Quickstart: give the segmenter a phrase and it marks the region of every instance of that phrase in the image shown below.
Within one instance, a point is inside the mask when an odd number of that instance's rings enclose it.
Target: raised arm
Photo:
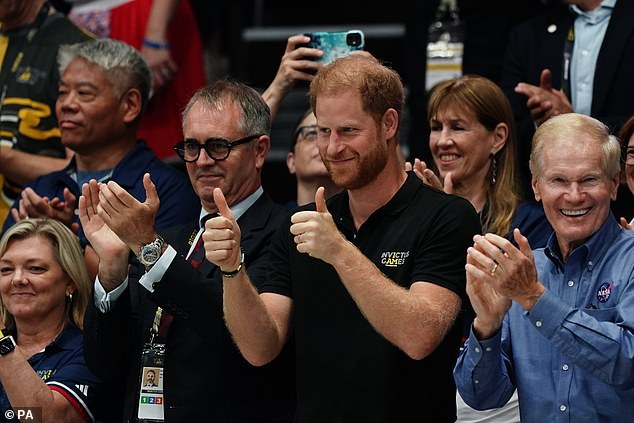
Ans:
[[[288,38],[287,45],[275,78],[263,93],[262,97],[269,107],[271,111],[271,118],[274,119],[283,100],[295,85],[297,81],[305,81],[309,82],[322,64],[313,60],[319,57],[324,53],[317,49],[305,47],[297,47],[310,41],[310,37],[299,34]]]
[[[153,0],[147,23],[145,37],[141,49],[141,53],[151,70],[152,74],[152,82],[154,90],[159,90],[170,81],[173,75],[179,70],[171,55],[168,37],[168,26],[178,7],[180,0]]]
[[[220,189],[216,188],[214,192],[214,201],[218,208],[220,216],[209,220],[206,224],[203,236],[206,256],[209,261],[219,266],[223,273],[231,273],[239,269],[233,277],[223,276],[224,294],[224,312],[227,325],[243,356],[252,364],[257,366],[266,364],[275,358],[281,350],[288,336],[292,306],[292,299],[281,295],[269,293],[259,295],[241,264],[240,229]]]
[[[446,288],[424,281],[416,281],[408,289],[400,286],[388,278],[360,251],[339,232],[327,208],[322,187],[316,193],[316,211],[301,211],[292,216],[291,232],[294,236],[298,251],[320,259],[334,267],[346,288],[366,318],[378,332],[408,355],[414,359],[422,359],[435,350],[453,324],[460,309],[461,299],[457,294]]]

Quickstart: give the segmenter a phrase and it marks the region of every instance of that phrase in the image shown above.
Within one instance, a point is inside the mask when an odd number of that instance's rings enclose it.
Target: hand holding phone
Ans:
[[[350,31],[327,32],[321,32],[305,33],[311,39],[309,43],[304,46],[318,49],[323,52],[323,56],[315,60],[327,64],[341,57],[344,57],[355,51],[364,49],[364,33],[360,30],[348,30]]]

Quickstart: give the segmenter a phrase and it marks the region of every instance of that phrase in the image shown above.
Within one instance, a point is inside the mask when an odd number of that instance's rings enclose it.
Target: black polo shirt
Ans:
[[[382,337],[364,317],[342,283],[333,267],[318,259],[297,252],[288,220],[272,240],[271,266],[267,284],[260,288],[260,292],[272,292],[291,297],[294,303],[293,318],[296,348],[298,403],[296,422],[442,422],[455,420],[455,390],[452,374],[458,351],[462,326],[459,320],[434,353],[419,361],[414,360]],[[469,202],[461,198],[443,193],[421,183],[412,173],[405,183],[387,204],[372,214],[356,232],[350,212],[347,191],[328,200],[328,207],[340,231],[389,278],[406,289],[418,280],[433,283],[456,292],[461,298],[465,298],[465,270],[466,250],[472,243],[473,234],[481,233],[479,219]],[[315,210],[313,204],[302,209]]]

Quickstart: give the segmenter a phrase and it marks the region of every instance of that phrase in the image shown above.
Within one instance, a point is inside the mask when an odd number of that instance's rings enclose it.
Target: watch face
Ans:
[[[4,355],[9,353],[15,349],[15,343],[12,337],[8,336],[4,337],[4,338],[0,339],[0,355]]]
[[[140,261],[146,265],[150,264],[154,264],[158,259],[160,255],[161,247],[156,245],[151,244],[143,247],[140,256]]]
[[[156,263],[160,257],[162,253],[164,242],[162,238],[159,235],[154,241],[150,243],[143,246],[140,251],[138,258],[141,263],[142,264],[148,268]]]

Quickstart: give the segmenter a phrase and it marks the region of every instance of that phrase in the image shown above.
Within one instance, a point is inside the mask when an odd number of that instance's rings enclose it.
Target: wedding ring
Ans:
[[[493,275],[494,275],[499,266],[497,262],[493,262],[493,264],[490,269],[490,274]]]

